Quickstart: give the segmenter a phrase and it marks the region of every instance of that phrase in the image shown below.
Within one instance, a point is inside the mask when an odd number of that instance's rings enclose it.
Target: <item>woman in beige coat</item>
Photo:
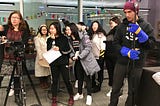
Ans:
[[[39,78],[40,82],[40,87],[44,89],[48,88],[49,87],[48,80],[48,76],[50,75],[50,71],[49,67],[45,67],[40,65],[39,62],[39,61],[43,59],[43,53],[47,52],[47,45],[46,43],[48,34],[48,30],[46,25],[41,25],[38,30],[38,33],[36,37],[34,38],[35,46],[37,52],[35,64],[35,76]]]

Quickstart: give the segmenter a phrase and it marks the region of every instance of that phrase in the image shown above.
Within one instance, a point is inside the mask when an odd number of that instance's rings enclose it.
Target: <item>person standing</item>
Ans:
[[[152,26],[142,18],[138,15],[139,10],[139,6],[137,4],[136,6],[134,2],[126,2],[124,6],[123,10],[125,14],[126,18],[124,18],[122,23],[119,25],[115,34],[115,39],[114,44],[115,42],[118,51],[116,52],[119,52],[117,62],[115,66],[113,80],[112,90],[111,95],[110,102],[109,106],[117,106],[119,97],[119,93],[123,85],[123,81],[126,76],[128,79],[128,94],[127,99],[125,103],[125,106],[135,106],[137,102],[136,100],[137,92],[139,86],[143,68],[146,57],[148,50],[154,47],[154,44],[155,40]]]
[[[35,68],[35,76],[39,78],[40,82],[40,87],[43,89],[45,89],[49,87],[48,78],[50,74],[49,64],[48,67],[42,66],[44,65],[39,64],[40,61],[43,61],[44,57],[43,59],[43,53],[47,52],[47,44],[48,30],[46,25],[44,24],[43,24],[39,27],[38,32],[37,36],[34,38],[34,40],[35,48],[37,52],[36,51],[37,55],[36,53]]]
[[[78,29],[75,23],[70,23],[66,26],[65,30],[66,29],[65,33],[66,31],[66,35],[68,39],[70,44],[70,48],[72,49],[72,53],[70,55],[71,58],[74,54],[78,54],[79,52],[79,44],[80,40],[79,36]],[[73,62],[75,63],[71,63],[70,65],[72,68],[74,72],[75,78],[76,82],[75,80],[75,86],[74,84],[75,88],[78,88],[78,85],[77,72],[75,67],[77,67],[77,62]]]
[[[91,81],[91,77],[92,75],[100,70],[100,68],[92,52],[92,47],[91,42],[88,35],[86,31],[86,27],[84,23],[83,22],[79,22],[77,25],[77,26],[79,30],[79,36],[80,40],[79,47],[79,55],[77,56],[75,56],[71,59],[76,60],[76,64],[77,64],[75,68],[76,68],[78,81],[78,93],[74,96],[74,100],[84,99],[83,98],[82,88],[84,79],[85,79],[87,88],[87,94],[86,105],[91,105],[92,103],[92,97],[91,93],[92,95],[91,88],[92,86]]]
[[[120,19],[116,16],[113,17],[109,20],[110,30],[106,36],[106,39],[105,44],[106,42],[105,57],[104,55],[107,71],[108,71],[108,75],[109,79],[108,84],[110,87],[112,87],[113,79],[114,68],[117,60],[117,52],[116,52],[114,47],[113,44],[113,43],[115,36],[114,36],[118,25],[121,23]],[[111,90],[112,88],[110,88],[109,92],[105,95],[110,96],[111,94]]]
[[[92,77],[92,93],[95,93],[101,90],[101,86],[104,78],[104,58],[105,50],[106,46],[104,42],[106,41],[106,33],[104,29],[102,27],[98,21],[93,21],[91,24],[90,28],[89,29],[89,33],[90,39],[92,42],[92,51],[101,69],[98,73],[95,73]]]
[[[52,30],[52,33],[54,36],[48,38],[47,43],[47,50],[48,50],[52,49],[56,51],[60,51],[60,52],[62,55],[50,64],[52,77],[52,106],[57,106],[57,98],[59,78],[60,74],[61,74],[68,91],[70,97],[69,98],[68,102],[68,106],[73,106],[74,102],[73,96],[74,94],[71,82],[70,83],[69,72],[69,55],[71,51],[70,46],[69,48],[68,38],[61,33],[61,27],[59,22],[54,22],[50,24],[49,29],[51,33]]]
[[[27,27],[26,23],[23,18],[20,12],[18,11],[14,11],[11,13],[10,14],[8,18],[8,23],[5,25],[3,25],[3,30],[1,30],[3,33],[3,39],[5,38],[10,42],[15,42],[13,43],[20,42],[22,43],[22,45],[18,45],[18,46],[22,46],[23,44],[27,44],[27,42],[29,38],[29,31]],[[18,106],[22,106],[23,104],[21,100],[20,99],[20,94],[19,96],[20,90],[20,86],[21,88],[20,81],[20,77],[16,75],[17,76],[14,76],[13,80],[14,84],[14,88],[15,92],[14,91],[15,97],[15,102],[16,102]],[[15,54],[12,54],[12,57],[8,57],[10,58],[14,58],[13,55]],[[1,57],[4,57],[4,53],[0,54],[3,56]],[[4,45],[2,45],[1,46],[4,50]],[[1,59],[0,62],[3,62],[3,59]]]

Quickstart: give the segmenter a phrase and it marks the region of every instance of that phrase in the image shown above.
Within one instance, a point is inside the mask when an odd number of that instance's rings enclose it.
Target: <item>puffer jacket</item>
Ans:
[[[87,75],[92,75],[97,72],[100,71],[100,68],[92,52],[92,45],[88,35],[87,36],[87,32],[79,32],[80,39],[79,54],[80,61]]]

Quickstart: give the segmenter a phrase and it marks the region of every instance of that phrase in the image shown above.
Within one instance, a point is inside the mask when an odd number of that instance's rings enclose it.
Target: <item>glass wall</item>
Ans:
[[[33,29],[37,31],[38,27],[42,24],[49,23],[46,21],[58,20],[62,21],[62,19],[77,23],[78,21],[78,0],[57,0],[59,1],[53,0],[24,0],[23,7],[24,7],[23,14],[24,19],[28,22],[29,26]],[[98,19],[103,26],[106,31],[110,30],[109,29],[109,26],[108,21],[112,16],[116,15],[120,17],[122,19],[124,16],[122,9],[123,3],[124,5],[125,0],[121,0],[117,1],[118,0],[113,0],[112,4],[110,4],[105,3],[110,1],[94,0],[83,0],[84,5],[83,14],[84,21],[86,25],[90,25],[91,22]],[[1,6],[0,9],[0,24],[6,24],[7,20],[8,17],[11,11],[15,10],[19,10],[20,8],[19,1],[21,0],[13,0],[14,5],[5,6]],[[139,13],[145,18],[149,17],[148,16],[148,11],[143,11]],[[120,9],[116,7],[112,7],[114,5],[118,5],[116,6],[122,7]],[[111,7],[107,7],[103,8],[103,6],[110,6]],[[95,5],[99,5],[99,6],[95,6]],[[90,4],[91,2],[92,4],[92,5]],[[101,5],[102,5],[101,8],[100,5]]]

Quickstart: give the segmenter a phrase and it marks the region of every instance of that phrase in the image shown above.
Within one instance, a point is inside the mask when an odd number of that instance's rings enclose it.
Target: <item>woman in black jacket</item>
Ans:
[[[70,97],[68,101],[68,105],[71,106],[74,104],[73,95],[73,90],[72,85],[70,81],[69,74],[69,66],[68,68],[69,62],[69,54],[71,51],[70,46],[69,48],[68,38],[61,33],[61,27],[59,22],[54,22],[50,24],[49,29],[50,33],[52,31],[54,33],[54,37],[52,37],[48,38],[47,43],[47,50],[48,50],[52,49],[56,51],[60,51],[60,52],[62,55],[50,64],[52,77],[52,98],[53,96],[52,102],[52,106],[57,106],[57,93],[59,77],[60,73],[61,73],[66,86],[69,94],[70,96]]]
[[[115,52],[115,49],[113,43],[115,35],[114,37],[114,35],[116,31],[117,27],[121,22],[119,18],[116,16],[114,17],[113,17],[109,20],[110,28],[111,29],[108,33],[106,39],[106,43],[105,58],[106,67],[107,69],[109,78],[108,85],[111,87],[112,87],[113,79],[114,68],[117,60],[117,52]],[[111,88],[110,90],[110,91],[105,95],[110,96],[111,92]]]

